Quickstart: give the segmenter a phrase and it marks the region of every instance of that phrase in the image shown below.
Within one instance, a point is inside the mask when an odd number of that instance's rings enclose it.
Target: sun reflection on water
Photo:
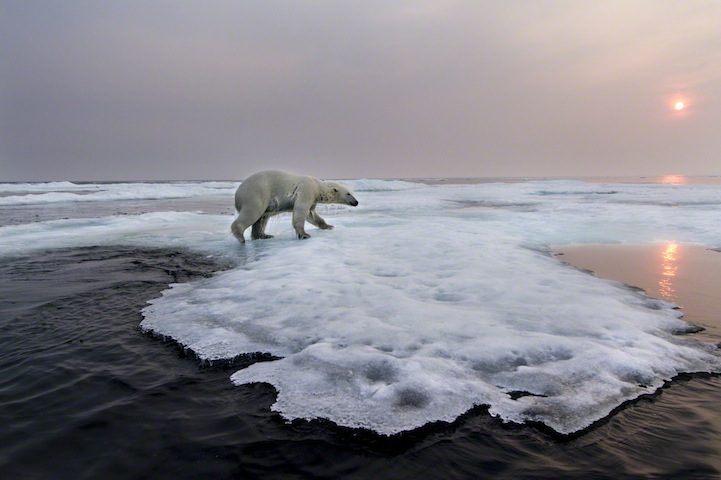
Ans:
[[[661,177],[659,181],[664,184],[677,185],[684,185],[688,183],[688,178],[683,175],[666,175]]]
[[[672,242],[667,244],[662,253],[662,272],[661,270],[662,277],[659,283],[659,291],[665,300],[673,302],[676,300],[676,296],[673,285],[673,279],[676,275],[678,267],[677,262],[677,256],[678,244]]]

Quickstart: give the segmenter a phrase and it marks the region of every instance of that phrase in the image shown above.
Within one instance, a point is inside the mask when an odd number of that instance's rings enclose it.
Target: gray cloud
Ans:
[[[630,1],[583,3],[570,1],[328,2],[215,1],[89,2],[5,1],[0,8],[0,180],[219,178],[241,178],[261,168],[280,167],[325,177],[604,175],[680,173],[695,174],[720,173],[715,153],[721,150],[721,89],[721,5],[712,2]],[[689,109],[678,114],[670,107],[676,97],[684,97]]]

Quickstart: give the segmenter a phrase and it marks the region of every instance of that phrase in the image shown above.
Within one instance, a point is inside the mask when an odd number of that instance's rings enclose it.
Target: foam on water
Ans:
[[[375,185],[359,196],[360,206],[318,209],[336,228],[331,231],[310,230],[312,240],[296,241],[287,216],[276,217],[267,228],[277,238],[239,246],[228,231],[232,216],[165,212],[126,217],[57,221],[0,228],[0,255],[12,255],[36,248],[95,244],[133,244],[188,247],[213,254],[243,256],[243,263],[236,268],[193,283],[173,285],[143,311],[142,329],[171,337],[206,360],[224,359],[264,351],[282,359],[254,364],[233,374],[234,383],[269,382],[279,390],[274,409],[286,418],[326,418],[338,424],[392,434],[437,421],[451,421],[475,405],[488,405],[490,413],[511,422],[539,421],[562,433],[578,432],[626,401],[653,391],[681,372],[721,372],[718,349],[675,334],[689,329],[674,306],[562,264],[546,252],[547,245],[590,242],[694,242],[716,247],[721,229],[721,188],[635,185],[594,185],[577,182],[531,182],[522,184],[415,186],[400,190]]]

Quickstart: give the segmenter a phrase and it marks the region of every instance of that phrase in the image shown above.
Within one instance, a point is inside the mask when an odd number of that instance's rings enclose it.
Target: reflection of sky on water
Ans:
[[[675,302],[676,296],[673,285],[673,280],[676,275],[678,267],[677,262],[677,255],[678,245],[675,243],[668,243],[662,253],[662,272],[661,270],[662,277],[659,283],[659,290],[664,299],[668,301]]]

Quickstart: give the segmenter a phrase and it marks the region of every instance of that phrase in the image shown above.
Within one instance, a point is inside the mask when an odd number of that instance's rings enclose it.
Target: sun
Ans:
[[[686,118],[691,113],[692,109],[695,105],[694,99],[688,95],[676,94],[667,99],[666,109],[667,107],[671,116],[679,119]]]

